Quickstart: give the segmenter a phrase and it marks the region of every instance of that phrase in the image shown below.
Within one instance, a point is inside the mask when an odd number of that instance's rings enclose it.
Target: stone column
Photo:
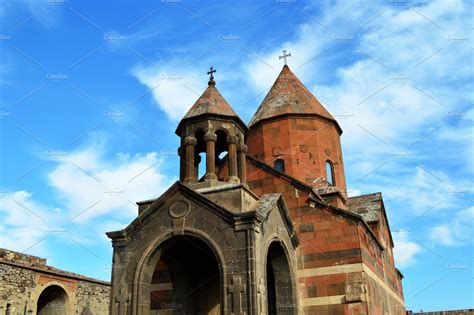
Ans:
[[[241,182],[240,181],[238,176],[237,157],[237,144],[239,143],[238,138],[237,136],[229,136],[227,137],[228,149],[228,167],[229,173],[228,182],[237,183]]]
[[[239,177],[242,184],[246,184],[246,153],[248,152],[248,148],[247,145],[243,144],[240,144],[238,150],[238,157],[239,173]]]
[[[178,151],[178,155],[180,158],[180,181],[184,181],[185,175],[185,158],[184,147],[179,147],[177,151]]]
[[[195,156],[195,147],[197,143],[197,141],[195,137],[189,137],[189,136],[184,138],[183,143],[184,148],[185,146],[185,166],[184,164],[185,171],[185,175],[184,182],[187,183],[192,183],[196,182],[197,175],[195,171],[195,160],[194,162]]]
[[[203,138],[206,144],[206,170],[205,181],[216,181],[217,179],[216,171],[215,166],[215,142],[217,141],[217,137],[215,133],[211,132],[206,132]]]

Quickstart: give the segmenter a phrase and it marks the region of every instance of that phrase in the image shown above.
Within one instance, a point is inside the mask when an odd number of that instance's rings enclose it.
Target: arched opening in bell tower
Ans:
[[[196,314],[221,315],[221,310],[220,272],[217,258],[209,246],[203,241],[197,238],[189,236],[176,236],[166,241],[157,249],[161,254],[154,270],[151,282],[150,303],[150,314]]]

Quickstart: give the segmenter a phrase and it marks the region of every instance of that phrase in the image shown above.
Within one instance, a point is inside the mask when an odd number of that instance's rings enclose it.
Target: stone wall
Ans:
[[[13,315],[34,314],[38,312],[37,308],[40,298],[46,296],[41,294],[48,288],[54,286],[57,290],[64,291],[67,296],[66,303],[62,302],[67,310],[66,314],[95,315],[108,314],[110,287],[109,283],[89,278],[55,268],[47,265],[45,259],[33,256],[27,255],[3,249],[0,249],[0,314],[9,314]]]
[[[23,314],[24,310],[28,307],[29,298],[36,286],[36,275],[34,271],[5,264],[0,263],[0,314],[8,314],[7,309],[14,314]]]
[[[110,286],[106,285],[88,282],[84,281],[80,281],[76,293],[76,299],[75,314],[88,315],[96,314],[100,315],[109,313]]]

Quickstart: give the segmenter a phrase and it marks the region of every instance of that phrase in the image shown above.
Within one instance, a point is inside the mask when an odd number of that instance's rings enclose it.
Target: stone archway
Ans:
[[[63,315],[68,314],[68,309],[69,299],[67,294],[65,290],[61,287],[57,285],[50,285],[44,289],[41,293],[38,298],[36,307],[37,311],[37,315]]]
[[[149,298],[151,315],[166,314],[197,314],[220,315],[222,307],[221,302],[221,278],[217,257],[205,242],[195,237],[189,236],[176,236],[169,239],[158,247],[159,256],[155,265],[151,279]]]
[[[274,241],[270,245],[268,249],[266,267],[267,308],[267,315],[291,315],[296,314],[296,308],[294,294],[293,281],[289,262],[285,252],[285,250],[281,243]]]

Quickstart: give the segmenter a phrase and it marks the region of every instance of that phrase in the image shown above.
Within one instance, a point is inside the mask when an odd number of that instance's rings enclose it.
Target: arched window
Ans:
[[[285,172],[285,163],[283,159],[276,159],[274,162],[274,168],[279,171],[281,172]]]
[[[333,168],[333,166],[332,162],[328,160],[327,162],[326,160],[326,179],[328,183],[332,186],[336,185],[335,184]]]

